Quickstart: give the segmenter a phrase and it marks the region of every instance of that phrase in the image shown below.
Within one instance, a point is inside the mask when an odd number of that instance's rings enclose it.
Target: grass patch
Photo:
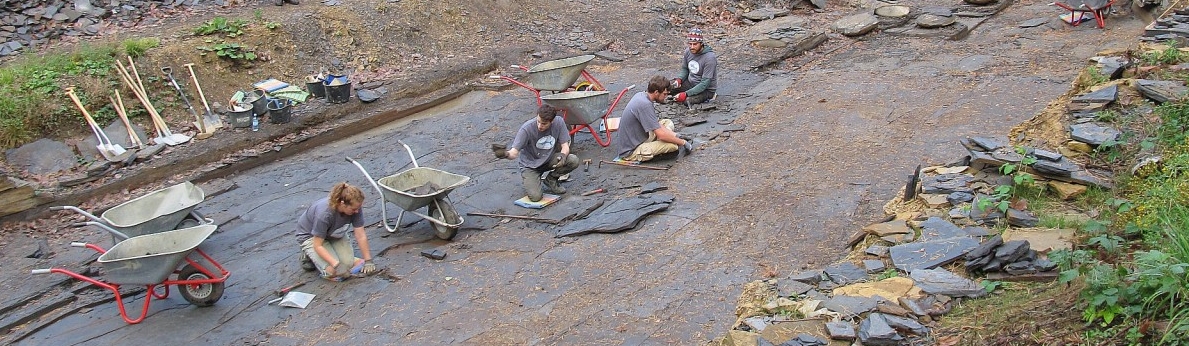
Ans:
[[[1065,284],[1049,283],[1022,283],[1001,282],[994,293],[984,298],[965,300],[938,322],[937,335],[962,335],[958,345],[1076,345],[1082,341],[1082,326],[1080,310],[1076,304],[1077,284],[1070,289]]]
[[[109,104],[107,97],[112,89],[120,86],[114,70],[115,59],[127,56],[142,56],[149,50],[159,45],[158,39],[132,39],[113,43],[93,45],[81,45],[73,50],[52,52],[40,55],[27,54],[0,68],[0,146],[6,149],[18,146],[39,138],[74,133],[85,126],[79,111],[62,91],[66,88],[74,85],[80,100],[97,121],[106,122],[115,118],[116,114]]]

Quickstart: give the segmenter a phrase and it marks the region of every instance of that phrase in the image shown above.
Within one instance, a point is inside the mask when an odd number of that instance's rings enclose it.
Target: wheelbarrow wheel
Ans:
[[[430,216],[447,223],[454,224],[459,223],[459,216],[451,204],[447,201],[443,199],[436,199],[434,202],[429,204],[429,208]],[[451,240],[456,234],[459,228],[444,226],[437,223],[431,222],[436,236],[443,240]]]
[[[178,290],[184,299],[196,306],[202,307],[211,306],[220,299],[224,291],[224,283],[219,282],[217,283],[201,284],[197,285],[183,284],[178,285]],[[192,265],[188,264],[179,272],[178,280],[203,280],[212,278],[202,272]]]

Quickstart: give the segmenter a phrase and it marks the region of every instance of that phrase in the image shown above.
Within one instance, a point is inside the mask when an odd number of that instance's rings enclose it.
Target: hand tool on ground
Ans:
[[[195,137],[199,139],[205,139],[210,137],[213,133],[213,131],[208,131],[203,122],[202,118],[193,107],[185,93],[172,75],[172,68],[167,66],[160,69],[166,76],[170,83],[179,94],[187,108],[187,109],[195,119],[193,123],[198,130],[198,133]]]
[[[585,159],[583,160],[584,168],[584,172],[589,172],[589,166],[592,161],[591,159]]]
[[[99,143],[96,147],[103,157],[111,162],[122,161],[125,157],[119,157],[127,151],[122,146],[114,144],[111,141],[90,115],[89,113],[75,94],[73,87],[67,87],[65,92],[82,113],[87,123],[91,128],[95,134]]]
[[[605,163],[612,164],[625,167],[639,168],[643,169],[658,170],[667,170],[669,167],[648,166],[650,165],[637,164],[622,162],[617,162],[604,160],[600,160],[600,164]]]
[[[547,223],[556,224],[560,222],[557,220],[545,218],[528,216],[517,215],[497,214],[490,213],[472,212],[468,212],[467,215],[474,216],[484,216],[493,217],[510,218],[528,220],[543,222]]]
[[[152,105],[144,91],[143,86],[137,83],[138,75],[135,80],[121,62],[117,60],[117,68],[120,73],[122,81],[132,90],[137,98],[147,110],[157,131],[158,137],[153,139],[158,143],[172,146],[188,142],[191,138],[183,134],[174,134],[170,132],[157,110]]]
[[[276,291],[275,290],[275,294],[279,297],[283,297],[286,294],[292,290],[302,286],[309,282],[307,281],[303,282],[301,282],[281,289]]]
[[[193,68],[194,63],[189,63],[184,65],[188,70],[202,101],[205,111],[202,119],[203,124],[208,129],[206,130],[212,132],[223,127],[222,120],[217,115],[212,112],[197,78]]]
[[[128,135],[130,143],[133,147],[138,148],[144,147],[144,143],[141,142],[139,137],[131,125],[122,102],[122,98],[117,89],[115,92],[116,96],[114,98],[109,96],[109,100],[112,104],[125,128]]]
[[[594,194],[606,192],[606,190],[602,188],[598,188],[593,190],[585,192],[580,195],[585,196],[589,196]]]

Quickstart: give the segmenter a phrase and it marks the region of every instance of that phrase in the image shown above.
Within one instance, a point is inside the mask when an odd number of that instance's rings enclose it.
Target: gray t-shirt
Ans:
[[[365,225],[361,210],[353,215],[347,216],[331,208],[328,203],[329,197],[324,197],[312,203],[298,219],[298,226],[295,234],[299,244],[312,237],[320,237],[324,239],[339,239],[346,235],[347,229],[344,225],[351,224],[352,228],[361,227]]]
[[[642,143],[648,140],[649,133],[660,128],[659,120],[654,107],[646,92],[641,91],[636,93],[630,100],[622,113],[618,130],[614,139],[618,157],[627,157]]]
[[[698,84],[705,80],[709,80],[709,84],[705,88],[706,91],[715,92],[717,89],[717,59],[716,54],[712,51],[708,45],[704,45],[701,53],[695,55],[687,48],[683,55],[683,61],[689,72],[688,79],[691,83]]]
[[[537,129],[537,116],[523,123],[509,148],[519,149],[518,163],[520,167],[535,169],[547,164],[552,155],[559,150],[561,145],[570,141],[570,137],[564,120],[560,117],[555,118],[548,130],[543,132]]]

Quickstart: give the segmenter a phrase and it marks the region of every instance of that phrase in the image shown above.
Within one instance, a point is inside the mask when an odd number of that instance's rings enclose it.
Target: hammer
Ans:
[[[589,172],[589,166],[592,161],[591,159],[585,159],[583,160],[584,168],[584,172]]]
[[[308,282],[309,281],[305,282],[301,282],[285,288],[275,291],[275,294],[280,297],[282,297],[292,290],[302,286]]]

